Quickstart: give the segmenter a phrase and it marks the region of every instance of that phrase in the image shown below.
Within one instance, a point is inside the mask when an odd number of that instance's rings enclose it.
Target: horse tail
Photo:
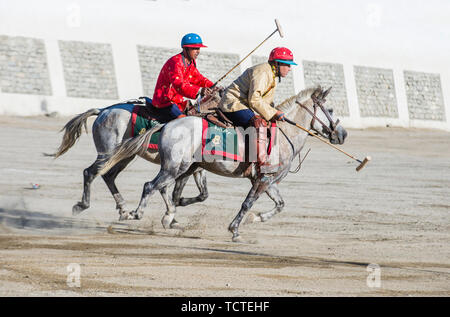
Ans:
[[[52,154],[45,154],[43,155],[55,157],[55,159],[67,152],[75,143],[82,133],[83,125],[87,134],[88,133],[87,126],[87,120],[90,116],[97,115],[102,111],[97,108],[93,108],[72,118],[59,132],[65,130],[62,142],[58,149],[56,153]]]
[[[99,171],[100,175],[104,175],[106,173],[114,166],[119,162],[126,158],[130,157],[136,154],[143,154],[147,149],[150,142],[151,136],[160,129],[164,125],[159,124],[146,131],[145,133],[138,135],[125,141],[117,147],[114,151],[112,155],[104,164],[103,168]]]

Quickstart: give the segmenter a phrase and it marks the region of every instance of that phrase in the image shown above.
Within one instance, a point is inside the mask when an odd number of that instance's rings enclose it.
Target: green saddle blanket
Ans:
[[[205,161],[205,156],[208,156],[208,161],[210,158],[217,159],[222,159],[242,162],[244,154],[240,152],[239,142],[240,140],[235,128],[222,128],[204,119],[203,119],[202,142],[202,156]]]
[[[140,106],[135,106],[133,109],[131,121],[131,136],[133,137],[144,133],[148,130],[161,123],[156,120],[149,117],[145,117],[139,114]],[[160,134],[160,130],[152,134],[148,148],[151,149],[158,149],[158,142]]]

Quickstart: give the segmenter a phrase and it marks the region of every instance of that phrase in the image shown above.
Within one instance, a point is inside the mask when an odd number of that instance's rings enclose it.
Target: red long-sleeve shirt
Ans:
[[[172,104],[177,104],[181,111],[185,110],[187,103],[183,97],[191,99],[195,99],[200,88],[205,87],[210,87],[214,84],[205,77],[201,75],[196,66],[195,59],[190,65],[181,53],[180,53],[170,58],[163,66],[159,75],[155,89],[152,102],[155,107],[160,108],[168,107]]]

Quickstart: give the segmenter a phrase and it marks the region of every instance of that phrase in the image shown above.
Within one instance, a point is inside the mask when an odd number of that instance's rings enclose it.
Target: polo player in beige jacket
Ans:
[[[270,54],[268,62],[257,65],[249,68],[226,89],[220,102],[219,107],[234,124],[236,126],[241,126],[245,128],[252,126],[256,128],[257,136],[257,173],[273,173],[270,169],[270,165],[266,164],[267,158],[267,148],[268,144],[267,131],[268,121],[278,120],[283,122],[284,118],[284,114],[272,106],[277,83],[276,78],[286,77],[290,70],[290,65],[297,65],[293,60],[293,54],[289,49],[282,47],[276,47]]]

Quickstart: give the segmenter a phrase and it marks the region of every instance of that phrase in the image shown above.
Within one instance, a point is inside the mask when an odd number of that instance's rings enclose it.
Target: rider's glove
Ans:
[[[274,119],[278,121],[284,121],[285,117],[285,114],[282,112],[278,110],[274,116]]]
[[[213,89],[208,87],[205,87],[201,88],[200,92],[200,96],[203,97],[206,95],[210,95],[213,91]]]

